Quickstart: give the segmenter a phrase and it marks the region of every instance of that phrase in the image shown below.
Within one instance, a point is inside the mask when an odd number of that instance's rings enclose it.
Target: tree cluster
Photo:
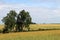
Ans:
[[[23,31],[23,27],[26,27],[28,30],[29,32],[30,28],[29,26],[31,23],[31,15],[30,17],[29,12],[27,12],[24,10],[20,11],[18,15],[14,10],[11,10],[8,14],[7,12],[7,16],[5,16],[2,20],[2,21],[5,25],[4,30],[3,28],[3,33],[7,32],[14,31],[14,30],[20,32],[18,31]]]

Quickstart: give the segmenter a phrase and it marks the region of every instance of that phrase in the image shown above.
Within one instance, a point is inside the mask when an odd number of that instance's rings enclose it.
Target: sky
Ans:
[[[18,14],[19,12],[19,11],[23,10],[23,9],[29,12],[32,18],[32,22],[39,23],[37,24],[44,23],[60,23],[60,0],[0,0],[0,24],[2,24],[2,21],[1,21],[3,17],[5,17],[10,10],[15,10]]]

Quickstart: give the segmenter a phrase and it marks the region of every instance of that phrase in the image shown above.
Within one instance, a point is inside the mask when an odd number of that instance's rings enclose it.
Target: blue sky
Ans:
[[[6,16],[6,14],[11,10],[15,10],[18,14],[19,12],[20,11],[23,9],[26,9],[24,10],[29,11],[32,18],[32,21],[38,23],[60,23],[60,0],[0,0],[0,25],[2,23],[1,19],[5,16]]]

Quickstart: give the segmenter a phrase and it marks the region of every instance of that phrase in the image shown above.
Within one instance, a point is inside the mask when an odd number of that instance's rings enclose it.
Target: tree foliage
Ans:
[[[16,18],[17,13],[13,10],[11,10],[7,15],[7,16],[2,19],[3,23],[4,21],[5,27],[3,30],[4,32],[7,31],[11,31],[15,25],[16,21],[15,16]]]
[[[27,12],[24,10],[20,11],[20,13],[18,15],[17,19],[17,23],[19,30],[19,31],[23,31],[23,27],[27,27],[29,31],[29,26],[31,22],[31,15],[30,17],[29,12]]]
[[[14,10],[12,10],[6,15],[8,16],[6,16],[2,19],[3,23],[4,21],[5,27],[3,30],[3,32],[5,32],[12,31],[14,28],[15,27],[16,31],[23,31],[23,27],[24,27],[28,28],[28,32],[30,28],[29,27],[30,23],[31,25],[31,15],[30,17],[29,12],[27,12],[24,10],[20,11],[18,15],[17,14]],[[17,21],[16,19],[17,17]],[[16,27],[14,26],[16,25]]]

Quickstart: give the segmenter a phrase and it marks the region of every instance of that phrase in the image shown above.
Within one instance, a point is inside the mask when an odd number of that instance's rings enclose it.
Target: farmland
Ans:
[[[31,24],[30,27],[31,30],[38,30],[39,28],[42,29],[60,29],[60,24]],[[0,25],[0,29],[4,28],[4,25]]]
[[[31,24],[30,26],[31,30],[38,30],[39,28],[42,29],[60,29],[60,24],[38,24],[34,25],[36,24]]]
[[[39,31],[27,32],[20,32],[10,33],[2,34],[1,32],[0,36],[0,40],[60,40],[60,30],[50,30],[48,31]],[[31,30],[38,30],[39,28],[44,29],[56,29],[54,28],[59,29],[60,29],[60,24],[31,24],[30,26]],[[4,28],[3,27],[3,25],[0,26],[1,28],[0,29]]]

